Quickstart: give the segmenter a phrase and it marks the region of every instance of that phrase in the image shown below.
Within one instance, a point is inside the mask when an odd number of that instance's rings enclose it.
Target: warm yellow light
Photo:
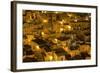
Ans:
[[[44,11],[40,11],[43,13],[44,13]]]
[[[78,20],[76,19],[73,21],[78,22]]]
[[[75,57],[73,56],[78,55],[80,54],[80,51],[78,50],[72,50],[74,51],[69,51],[69,55],[70,53],[71,57]]]
[[[65,23],[66,22],[63,18],[62,22]]]
[[[36,48],[38,50],[41,48],[37,45]]]
[[[41,35],[44,36],[44,32],[41,32]]]
[[[58,22],[61,24],[62,24],[66,22],[64,19],[61,21]]]
[[[31,41],[29,38],[28,40],[29,44]]]
[[[63,47],[64,51],[69,52],[71,50],[67,47]]]
[[[70,25],[66,25],[64,30],[70,30],[68,31],[72,30],[72,27]]]
[[[61,24],[63,24],[63,21],[58,22]]]
[[[58,39],[54,39],[55,43],[59,42],[58,41]]]
[[[89,20],[88,16],[87,18],[86,16],[85,20]]]
[[[44,18],[43,22],[46,23],[49,21],[45,19]]]
[[[71,26],[68,26],[68,29],[71,29]]]
[[[68,14],[69,17],[72,17],[72,14]]]
[[[53,60],[53,57],[51,56],[48,57],[50,58],[48,59]]]
[[[46,13],[48,11],[42,11],[42,13]]]
[[[33,38],[33,36],[31,35],[27,35],[28,39],[28,43],[29,41],[30,43]]]
[[[57,14],[59,12],[56,11],[55,13]]]
[[[60,32],[61,32],[65,29],[62,28],[60,28]]]

